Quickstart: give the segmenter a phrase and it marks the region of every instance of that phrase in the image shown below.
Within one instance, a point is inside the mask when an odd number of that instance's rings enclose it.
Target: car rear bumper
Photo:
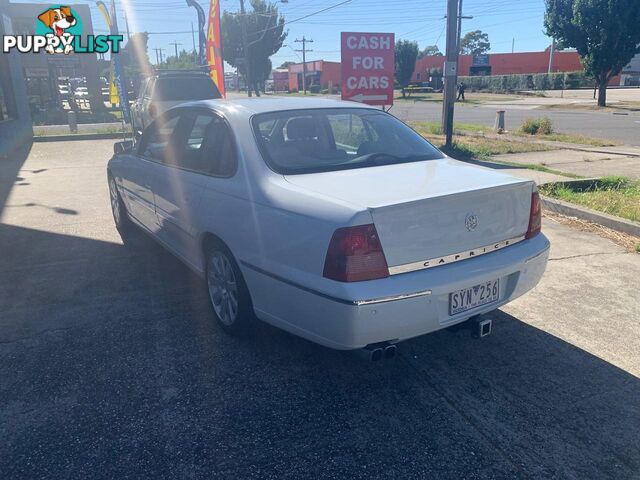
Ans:
[[[436,331],[461,322],[472,316],[491,311],[515,299],[535,287],[545,271],[550,244],[546,237],[541,234],[534,238],[483,256],[431,269],[391,276],[385,279],[341,285],[343,290],[339,296],[317,291],[280,278],[247,264],[242,264],[242,269],[250,289],[258,317],[274,325],[315,342],[336,349],[358,349],[374,343],[387,341],[396,342]],[[499,301],[455,315],[449,315],[449,293],[496,279],[500,279]]]

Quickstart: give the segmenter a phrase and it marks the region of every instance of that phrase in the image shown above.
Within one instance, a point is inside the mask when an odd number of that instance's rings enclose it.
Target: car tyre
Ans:
[[[115,225],[124,243],[127,241],[130,236],[132,227],[132,223],[128,215],[126,208],[116,184],[115,180],[111,174],[109,174],[108,179],[109,185],[110,201]]]
[[[237,336],[245,336],[253,330],[255,323],[255,317],[249,291],[237,263],[228,248],[220,242],[216,241],[210,244],[206,250],[206,281],[209,300],[210,305],[217,322],[226,333]]]

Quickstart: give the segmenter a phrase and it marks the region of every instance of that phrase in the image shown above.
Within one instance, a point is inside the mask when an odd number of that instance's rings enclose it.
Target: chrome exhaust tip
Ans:
[[[480,316],[471,318],[472,330],[472,336],[475,338],[483,338],[489,336],[492,332],[492,319]]]
[[[382,360],[394,358],[396,354],[397,349],[396,345],[394,345],[387,343],[378,343],[369,345],[359,350],[356,350],[359,356],[363,357],[367,360],[373,362],[378,362]]]
[[[370,351],[370,360],[373,362],[377,362],[383,359],[383,353],[384,353],[382,348],[375,348],[371,350]]]

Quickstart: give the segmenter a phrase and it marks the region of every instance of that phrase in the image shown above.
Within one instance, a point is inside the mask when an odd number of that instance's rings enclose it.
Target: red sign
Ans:
[[[342,78],[342,99],[365,103],[371,105],[393,105],[394,91],[395,45],[393,33],[360,33],[342,32],[341,36]]]

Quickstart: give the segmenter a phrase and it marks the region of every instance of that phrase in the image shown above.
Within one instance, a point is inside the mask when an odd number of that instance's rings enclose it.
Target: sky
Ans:
[[[287,23],[288,36],[282,49],[271,58],[274,68],[286,61],[301,61],[303,55],[295,51],[302,46],[294,41],[304,36],[313,40],[306,60],[340,61],[340,31],[394,32],[397,39],[417,41],[420,48],[435,44],[444,52],[445,46],[445,28],[446,0],[289,0],[285,3],[276,2]],[[463,33],[479,29],[489,34],[492,53],[511,52],[513,47],[516,52],[544,50],[552,41],[543,32],[544,0],[463,0],[463,15],[474,17],[463,21]],[[174,42],[178,43],[178,49],[193,50],[192,24],[197,25],[196,10],[186,6],[185,0],[116,0],[120,30],[125,31],[124,10],[128,4],[130,32],[150,31],[149,56],[152,63],[156,62],[155,48],[162,48],[164,57],[175,54]],[[95,6],[95,1],[70,3],[88,3],[92,8],[92,19],[96,33],[106,33],[106,25]],[[221,10],[232,12],[239,12],[239,0],[221,0]],[[55,2],[39,0],[30,0],[35,3],[49,5]],[[209,1],[199,0],[207,12]]]

